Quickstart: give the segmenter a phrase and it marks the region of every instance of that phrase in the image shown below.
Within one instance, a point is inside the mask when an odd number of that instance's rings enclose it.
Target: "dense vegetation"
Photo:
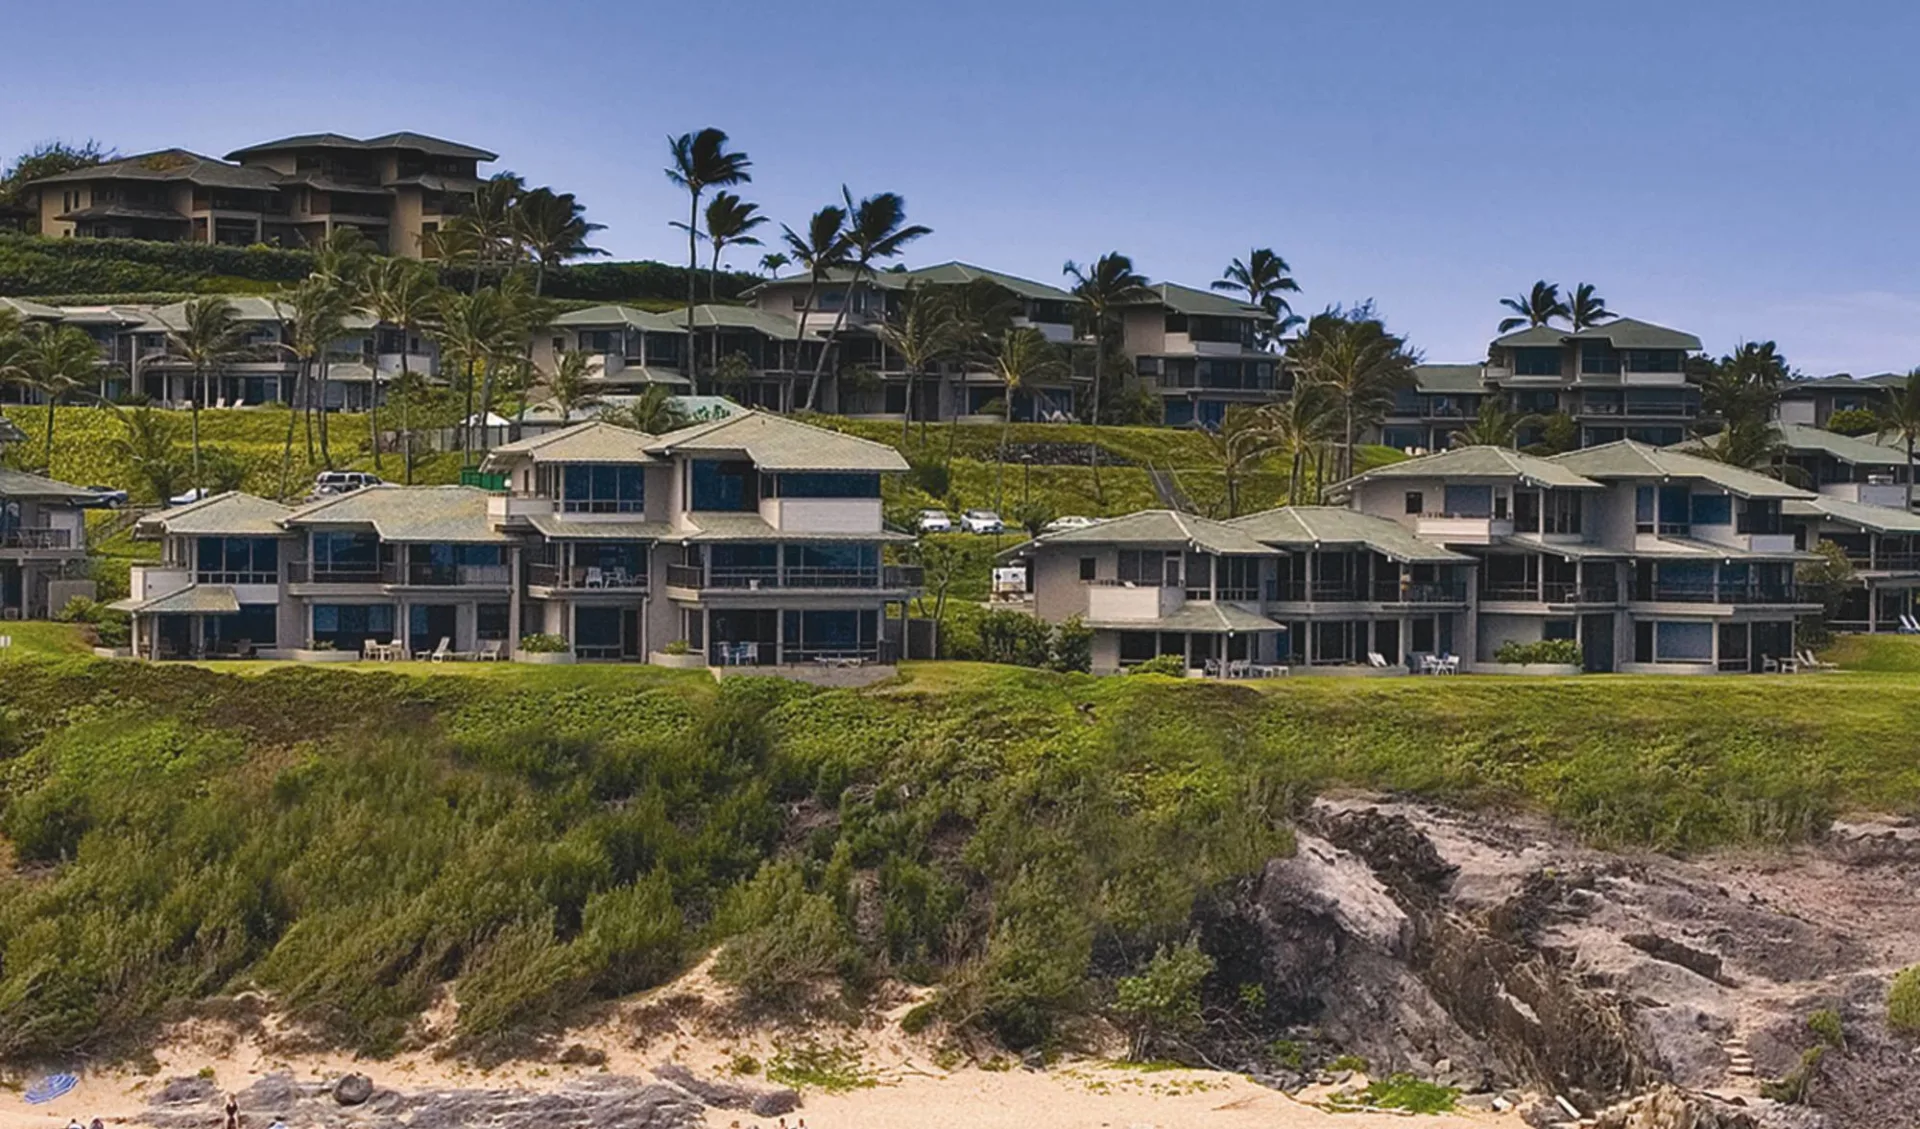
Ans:
[[[588,1001],[659,983],[711,945],[753,1003],[780,1005],[809,977],[836,979],[856,994],[884,976],[939,984],[932,1016],[1019,1044],[1048,1039],[1185,936],[1196,902],[1287,848],[1289,815],[1308,795],[1343,782],[1545,810],[1597,841],[1679,847],[1802,836],[1847,806],[1920,809],[1920,757],[1909,738],[1920,712],[1920,686],[1870,674],[1777,680],[1307,680],[1266,688],[957,666],[913,667],[902,684],[859,693],[637,669],[492,668],[469,677],[285,668],[244,676],[192,667],[156,667],[47,655],[0,660],[0,837],[0,1056],[56,1053],[136,1034],[179,1003],[256,985],[324,1036],[376,1052],[405,1045],[412,1021],[451,980],[462,1047],[481,1052]]]
[[[312,252],[259,246],[245,247],[129,240],[60,239],[0,233],[0,296],[175,300],[186,295],[266,293],[288,287],[310,276],[317,262]],[[684,305],[687,272],[684,267],[649,261],[576,264],[551,269],[543,292],[550,298],[594,303],[613,302]],[[750,275],[722,272],[715,279],[717,295],[728,300],[759,279]],[[449,267],[448,282],[465,286],[471,272]]]

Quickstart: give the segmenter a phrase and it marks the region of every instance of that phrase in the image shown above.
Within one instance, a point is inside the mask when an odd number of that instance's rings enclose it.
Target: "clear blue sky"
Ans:
[[[1122,249],[1151,277],[1205,285],[1232,256],[1270,244],[1293,263],[1307,308],[1368,297],[1434,361],[1477,361],[1499,315],[1496,300],[1539,279],[1595,282],[1616,311],[1696,332],[1717,353],[1744,339],[1774,338],[1798,368],[1863,373],[1920,365],[1920,227],[1916,227],[1920,4],[1681,0],[1590,5],[1376,0],[1373,4],[1196,2],[792,4],[335,0],[152,19],[147,2],[95,0],[83,9],[21,4],[6,16],[10,39],[48,49],[12,52],[0,74],[0,152],[10,155],[39,140],[97,138],[126,154],[175,144],[210,154],[293,132],[418,130],[498,150],[501,167],[579,195],[616,257],[683,257],[685,244],[667,225],[685,206],[661,174],[667,135],[716,124],[756,161],[748,197],[794,226],[847,183],[857,194],[894,189],[935,233],[915,247],[914,263],[958,258],[1055,281],[1063,261]]]

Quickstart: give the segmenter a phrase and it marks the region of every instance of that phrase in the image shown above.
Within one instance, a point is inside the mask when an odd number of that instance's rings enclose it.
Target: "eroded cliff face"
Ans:
[[[1885,991],[1893,972],[1920,961],[1920,829],[1896,824],[1839,825],[1822,844],[1786,851],[1729,854],[1690,860],[1592,851],[1529,819],[1468,815],[1395,801],[1320,801],[1306,819],[1295,856],[1270,862],[1260,880],[1202,918],[1204,943],[1241,976],[1256,972],[1276,1017],[1314,1027],[1327,1043],[1367,1058],[1377,1072],[1403,1070],[1467,1086],[1539,1088],[1592,1113],[1663,1084],[1721,1094],[1737,1103],[1712,1116],[1765,1116],[1771,1124],[1802,1123],[1809,1108],[1850,1129],[1908,1129],[1920,1121],[1920,1052],[1885,1028]],[[1818,1040],[1807,1019],[1824,1008],[1839,1013],[1847,1039],[1814,1067],[1802,1109],[1775,1108],[1760,1098],[1760,1081],[1788,1075]]]

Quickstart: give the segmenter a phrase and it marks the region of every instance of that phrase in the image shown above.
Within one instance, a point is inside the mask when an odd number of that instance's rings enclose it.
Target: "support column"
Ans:
[[[777,665],[786,665],[786,642],[784,634],[785,616],[783,609],[775,612],[776,628],[776,645],[775,660]]]
[[[509,656],[517,657],[519,641],[522,636],[522,594],[521,573],[522,555],[520,546],[509,546],[508,552],[510,573],[509,582],[509,620],[506,650]]]

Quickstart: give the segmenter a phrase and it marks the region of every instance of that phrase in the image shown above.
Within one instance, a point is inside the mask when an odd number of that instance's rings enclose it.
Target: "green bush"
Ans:
[[[748,1002],[760,1006],[782,1006],[799,1002],[825,978],[849,969],[859,956],[831,898],[809,891],[801,869],[792,862],[766,865],[724,908],[721,919],[724,931],[731,937],[714,964],[715,976],[738,987]]]
[[[1553,639],[1526,643],[1510,641],[1501,644],[1495,654],[1495,661],[1504,664],[1538,664],[1577,665],[1582,662],[1581,647],[1575,639]]]
[[[1126,672],[1131,675],[1153,674],[1184,677],[1187,669],[1185,656],[1174,654],[1164,654],[1128,667]]]
[[[1826,429],[1843,435],[1856,436],[1871,434],[1878,431],[1881,426],[1880,416],[1871,409],[1839,409],[1831,413],[1826,424]]]
[[[1422,1080],[1410,1074],[1398,1073],[1386,1079],[1371,1082],[1361,1096],[1365,1104],[1376,1108],[1405,1110],[1420,1114],[1434,1114],[1450,1112],[1455,1109],[1459,1093],[1457,1089]]]
[[[539,654],[564,653],[571,649],[569,641],[563,636],[556,634],[536,633],[522,636],[519,642],[519,648],[522,652]]]
[[[1887,1024],[1890,1029],[1902,1034],[1920,1036],[1920,964],[1906,969],[1896,975],[1890,985],[1887,1010]]]
[[[667,643],[662,649],[662,653],[669,655],[685,655],[690,653],[690,645],[686,639],[676,639]]]
[[[1054,629],[1050,645],[1048,667],[1054,671],[1086,673],[1091,669],[1092,646],[1094,633],[1085,623],[1082,617],[1075,615],[1069,617]]]
[[[1146,1061],[1160,1037],[1187,1033],[1201,1025],[1200,987],[1214,969],[1214,961],[1199,949],[1197,941],[1191,939],[1179,946],[1160,948],[1141,973],[1118,981],[1114,1009],[1130,1036],[1129,1057],[1136,1061]]]

